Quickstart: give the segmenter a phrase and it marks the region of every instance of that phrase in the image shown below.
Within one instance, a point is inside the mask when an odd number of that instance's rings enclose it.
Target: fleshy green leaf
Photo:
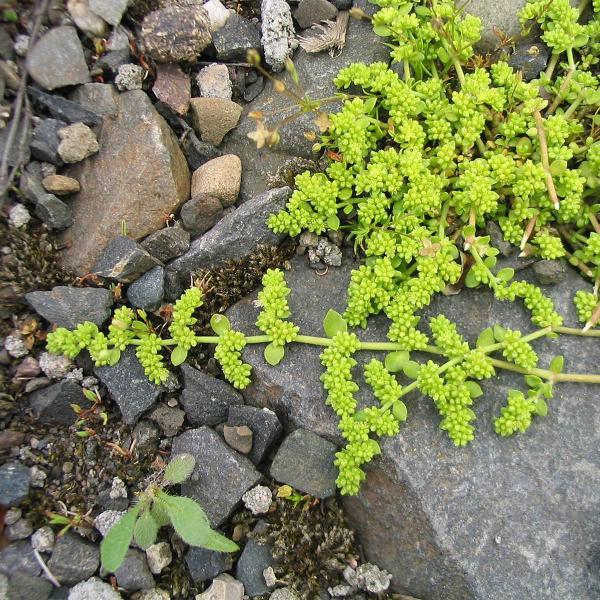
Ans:
[[[285,352],[285,348],[282,346],[277,346],[271,343],[265,347],[264,352],[264,357],[266,362],[271,365],[275,366],[280,363],[284,356]]]
[[[388,27],[380,25],[373,27],[373,32],[377,35],[382,37],[386,37],[391,35],[391,31]]]
[[[476,345],[479,348],[491,345],[493,345],[496,341],[493,330],[490,326],[481,332],[477,340]]]
[[[328,229],[335,231],[339,230],[340,224],[340,220],[337,215],[330,215],[327,219],[327,225]]]
[[[528,386],[528,387],[536,389],[540,387],[543,383],[540,377],[533,375],[526,375],[525,377],[525,381]]]
[[[338,332],[347,332],[347,323],[340,313],[330,308],[323,321],[323,327],[325,332],[328,337],[334,337]]]
[[[196,462],[194,457],[188,453],[184,453],[178,455],[173,458],[166,468],[164,480],[170,484],[177,484],[182,482],[189,478],[194,469]]]
[[[189,351],[182,346],[176,346],[171,354],[171,362],[174,366],[178,366],[182,364],[186,359]]]
[[[465,385],[469,391],[469,393],[472,399],[478,398],[483,395],[483,391],[481,387],[478,383],[474,381],[469,380],[465,381]]]
[[[391,352],[386,355],[384,363],[387,370],[393,373],[401,371],[403,367],[410,359],[410,355],[408,351],[398,351],[396,352]]]
[[[542,397],[538,398],[536,403],[535,412],[536,414],[543,417],[547,416],[548,412],[548,407],[546,402]]]
[[[136,521],[134,528],[134,537],[137,544],[144,550],[156,542],[159,527],[158,525],[152,516],[149,510],[145,510]]]
[[[129,510],[117,523],[110,528],[103,540],[101,544],[101,560],[103,568],[107,571],[114,572],[119,568],[123,561],[132,539],[136,520],[140,510],[140,506],[136,505]]]
[[[515,272],[514,269],[510,268],[504,268],[497,272],[497,278],[501,280],[502,281],[507,282],[511,280],[514,276]]]
[[[496,340],[496,341],[501,342],[504,340],[506,333],[506,329],[497,323],[493,328],[494,336]]]
[[[480,283],[476,278],[475,274],[473,270],[469,270],[465,278],[465,283],[466,287],[470,288],[474,288],[481,284]]]
[[[418,375],[420,368],[420,364],[414,361],[408,360],[402,368],[403,371],[406,376],[412,379],[416,379]]]
[[[217,335],[221,335],[232,328],[228,318],[224,315],[220,314],[214,314],[211,316],[210,323],[211,327]]]
[[[562,372],[564,367],[564,357],[560,355],[556,355],[552,360],[549,367],[550,371],[557,374]]]
[[[402,422],[406,421],[407,417],[407,408],[403,401],[398,400],[393,404],[392,411],[393,416],[396,420]]]
[[[348,200],[352,197],[352,189],[350,188],[342,188],[338,193],[338,198],[343,201]]]

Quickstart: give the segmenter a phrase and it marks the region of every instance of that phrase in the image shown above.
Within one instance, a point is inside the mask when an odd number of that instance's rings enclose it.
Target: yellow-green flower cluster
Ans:
[[[191,287],[185,291],[175,303],[173,307],[173,319],[169,329],[171,336],[178,346],[187,351],[198,344],[194,330],[190,327],[198,321],[193,315],[194,311],[203,304],[203,299],[202,291],[196,287]]]
[[[246,340],[243,333],[232,329],[229,329],[221,334],[215,349],[215,358],[220,364],[225,378],[237,389],[245,389],[250,383],[251,366],[243,362],[241,358],[241,352],[246,345]]]

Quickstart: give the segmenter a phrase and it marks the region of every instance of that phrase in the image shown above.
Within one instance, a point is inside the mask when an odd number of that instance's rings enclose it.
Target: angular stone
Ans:
[[[291,433],[282,443],[274,459],[270,469],[271,476],[278,481],[289,485],[312,496],[320,498],[326,498],[335,494],[335,482],[338,472],[334,464],[337,447],[332,443],[308,430],[300,428]]]
[[[107,71],[116,76],[124,65],[136,66],[131,64],[132,58],[129,49],[122,49],[124,50],[112,51],[101,56],[93,65],[93,70],[100,69],[105,72]],[[136,87],[131,87],[123,86],[123,76],[119,77],[121,85],[117,82],[117,77],[115,77],[115,85],[120,89],[141,89],[142,85],[141,81],[141,77],[144,73],[138,69],[132,69],[133,76],[131,80],[136,82]]]
[[[70,99],[84,108],[92,111],[98,115],[103,116],[113,116],[117,114],[118,110],[118,101],[119,95],[112,84],[89,83],[78,87],[70,94]]]
[[[47,193],[44,189],[41,183],[41,178],[36,174],[35,174],[26,170],[21,173],[21,176],[19,182],[19,190],[33,205],[37,204]],[[35,163],[30,163],[31,165]]]
[[[223,64],[214,63],[200,70],[196,77],[197,84],[202,97],[210,97],[231,99],[232,95],[232,84],[227,66]]]
[[[558,283],[566,274],[566,265],[564,261],[558,260],[540,260],[533,264],[533,269],[537,282],[542,285],[550,285]]]
[[[211,144],[218,146],[223,140],[224,136],[236,126],[242,112],[242,107],[229,99],[213,97],[203,97],[199,98],[192,98],[190,101],[192,124],[196,132],[201,136],[202,140]]]
[[[246,544],[242,553],[237,561],[235,574],[237,579],[243,583],[245,594],[251,598],[267,593],[269,589],[266,584],[263,574],[264,570],[275,563],[268,544],[260,543],[253,539],[249,539]],[[266,523],[260,520],[253,531],[263,531],[266,527]]]
[[[71,379],[66,379],[50,386],[37,390],[29,395],[28,400],[29,406],[36,418],[42,423],[50,425],[71,425],[79,418],[70,405],[75,404],[80,406],[84,409],[89,407],[90,403],[85,397],[79,384]]]
[[[39,197],[35,209],[35,214],[50,228],[58,231],[63,230],[71,226],[73,222],[73,218],[71,209],[68,205],[53,194],[45,194]]]
[[[163,102],[167,105],[176,113],[184,116],[188,110],[191,97],[191,85],[189,76],[176,64],[159,64],[157,66],[157,75],[152,90],[157,99]]]
[[[171,262],[167,267],[167,272],[174,272],[187,275],[197,269],[220,264],[229,259],[237,259],[247,255],[259,245],[276,245],[283,239],[283,235],[273,233],[266,225],[266,220],[270,214],[283,208],[291,192],[290,188],[285,187],[266,192],[247,202],[221,219],[213,228],[192,243],[188,252]]]
[[[139,550],[133,549],[129,549],[126,554],[123,562],[115,573],[119,585],[130,591],[134,591],[153,588],[155,584],[154,579],[148,567],[145,554]]]
[[[58,148],[60,141],[58,132],[66,126],[66,122],[54,119],[43,119],[33,131],[30,149],[33,157],[39,160],[49,162],[60,167],[63,163],[58,153]]]
[[[184,379],[184,389],[181,396],[181,402],[190,423],[197,426],[202,425],[216,425],[227,420],[230,407],[243,403],[242,396],[229,384],[191,366],[184,363],[181,368]]]
[[[215,225],[223,213],[223,207],[220,201],[215,197],[205,194],[200,194],[195,196],[181,207],[180,217],[183,225],[190,234],[195,237],[203,233]]]
[[[107,30],[107,24],[103,19],[91,10],[87,0],[67,0],[66,7],[73,21],[79,30],[92,37],[101,38],[106,36]]]
[[[99,148],[97,139],[93,131],[86,125],[82,123],[75,123],[60,130],[59,133],[60,142],[58,148],[58,154],[63,161],[68,164],[79,162],[98,152]]]
[[[223,573],[214,579],[210,587],[204,592],[196,596],[196,600],[243,600],[244,594],[244,588],[243,584],[227,574]]]
[[[190,479],[181,485],[182,494],[194,498],[203,507],[213,527],[219,526],[228,518],[240,501],[243,494],[260,480],[261,476],[249,460],[229,448],[215,431],[204,426],[197,429],[192,429],[183,433],[173,441],[172,455],[188,452],[196,458],[196,465]]]
[[[80,186],[78,181],[70,177],[54,174],[56,175],[49,175],[42,180],[42,184],[48,192],[59,196],[72,194],[80,191]]]
[[[596,597],[597,588],[587,550],[596,544],[595,507],[599,500],[598,486],[591,484],[600,479],[600,463],[596,450],[599,439],[600,411],[595,408],[596,391],[593,385],[565,383],[558,385],[547,418],[537,419],[524,435],[503,439],[493,432],[493,419],[505,404],[508,388],[524,389],[521,376],[503,373],[483,384],[485,400],[476,401],[477,429],[475,443],[457,450],[439,428],[439,418],[430,400],[417,394],[407,400],[409,415],[400,435],[382,442],[382,455],[371,463],[359,496],[344,499],[350,526],[356,529],[368,559],[393,574],[392,585],[418,597],[439,600],[481,600],[499,597],[508,600]],[[254,385],[244,391],[246,401],[253,404],[267,403],[288,417],[288,427],[305,427],[338,442],[339,438],[334,413],[324,405],[325,395],[320,382],[319,349],[291,346],[286,353],[284,370],[266,366],[259,349],[245,349],[245,360],[253,366]],[[294,322],[307,334],[320,335],[322,318],[330,307],[342,312],[352,263],[347,258],[341,267],[320,278],[297,257],[286,277],[292,292],[289,299]],[[487,289],[465,290],[455,297],[437,296],[422,321],[441,312],[456,323],[472,344],[482,329],[495,323],[523,331],[533,330],[528,312],[518,303],[498,302]],[[562,336],[557,340],[538,340],[533,344],[544,366],[557,354],[566,356],[568,371],[598,372],[596,344],[590,339]],[[563,281],[543,291],[553,298],[567,325],[576,326],[577,320],[572,301],[573,290],[587,287],[576,273],[569,268]],[[227,313],[234,327],[252,335],[256,312],[250,296]],[[389,322],[383,317],[370,318],[368,329],[358,335],[366,341],[385,340]],[[361,406],[374,404],[357,372],[357,381],[362,387],[357,396]],[[564,472],[573,473],[566,493],[564,485]],[[358,360],[362,364],[372,356],[366,352]],[[511,490],[510,496],[499,496],[499,490]],[[518,276],[532,278],[527,269]],[[549,555],[548,539],[554,548]],[[473,539],[479,541],[474,553]]]
[[[90,81],[89,73],[81,44],[74,27],[62,26],[50,30],[38,40],[27,57],[27,68],[30,75],[39,85],[48,90],[52,90],[66,86],[86,83]]]
[[[161,542],[152,545],[146,549],[146,554],[149,570],[154,574],[160,574],[164,568],[166,568],[172,561],[172,552],[169,543],[165,542]]]
[[[175,257],[182,255],[189,248],[190,242],[190,234],[184,229],[178,226],[173,227],[166,227],[152,234],[140,243],[141,247],[158,260],[165,263]]]
[[[306,139],[304,134],[312,130],[320,135],[314,123],[314,115],[310,114],[295,119],[280,128],[281,140],[275,147],[257,149],[255,143],[246,135],[256,129],[256,122],[247,115],[253,111],[263,111],[268,124],[279,122],[297,111],[296,105],[285,95],[275,91],[273,83],[268,81],[264,90],[256,99],[246,106],[237,126],[225,139],[222,145],[224,152],[238,155],[242,161],[242,182],[240,200],[244,202],[267,189],[269,180],[286,161],[293,157],[318,158],[312,151],[313,142]],[[385,40],[375,35],[370,22],[366,20],[349,19],[345,48],[333,58],[327,52],[311,54],[299,49],[294,56],[294,62],[299,78],[309,96],[315,98],[327,97],[337,92],[333,80],[341,68],[356,62],[372,63],[378,61],[389,62],[389,50],[385,45]],[[371,15],[375,8],[365,0],[357,0],[355,5]],[[285,72],[280,79],[289,87],[294,85],[289,73]],[[327,111],[333,111],[337,105],[328,104]]]
[[[251,429],[245,425],[241,426],[233,426],[225,425],[223,429],[223,436],[228,445],[239,452],[246,455],[252,450],[253,434]]]
[[[253,431],[253,443],[252,448],[248,456],[253,463],[258,465],[265,457],[267,453],[281,434],[282,430],[281,424],[275,413],[267,408],[261,409],[253,406],[241,405],[234,405],[229,407],[229,413],[227,421],[228,425],[237,426],[246,425]]]
[[[336,7],[326,0],[300,0],[297,10],[294,12],[294,16],[299,26],[303,29],[310,27],[314,24],[326,20],[333,20],[337,15],[338,11]]]
[[[108,389],[111,396],[119,406],[125,423],[133,425],[145,411],[151,408],[158,398],[162,388],[149,381],[143,369],[138,360],[132,347],[128,347],[121,355],[120,361],[113,367],[107,366],[94,368],[94,373]]]
[[[103,254],[92,268],[92,272],[102,277],[112,279],[124,283],[129,283],[133,281],[148,270],[160,264],[160,262],[143,249],[140,245],[128,237],[123,236],[119,236],[109,242]]]
[[[115,85],[120,92],[136,90],[141,90],[143,86],[144,75],[145,73],[142,67],[138,65],[130,63],[123,64],[120,64],[117,69],[117,74],[115,78]]]
[[[152,421],[144,419],[137,423],[132,434],[136,442],[136,447],[139,453],[150,454],[156,451],[159,440],[159,431],[157,425]]]
[[[34,554],[29,541],[24,540],[11,543],[0,551],[0,573],[9,577],[16,573],[20,573],[35,576],[40,573],[41,568]]]
[[[35,311],[51,323],[73,330],[78,324],[86,321],[90,321],[101,327],[109,317],[113,299],[110,291],[103,288],[76,288],[65,286],[56,286],[50,291],[37,291],[26,294],[25,298]]]
[[[68,532],[57,540],[51,557],[48,563],[48,567],[60,583],[66,585],[73,585],[90,577],[95,573],[99,566],[100,562],[100,555],[98,547],[86,541],[78,535],[72,532]]]
[[[214,578],[224,572],[230,570],[233,564],[232,555],[228,553],[224,553],[198,547],[191,547],[185,557],[186,562],[192,578],[195,583],[200,583]]]
[[[182,426],[185,418],[185,412],[179,408],[167,406],[161,402],[152,412],[148,417],[157,423],[165,436],[170,437],[176,435]]]
[[[18,126],[16,132],[16,140],[24,140],[22,156],[18,144],[14,144],[9,151],[7,162],[9,166],[20,166],[22,161],[25,165],[28,161],[29,163],[30,155],[31,128],[28,122],[24,124],[21,122]],[[9,134],[11,127],[4,127],[0,132],[0,152],[4,153],[8,139]]]
[[[90,9],[111,25],[116,26],[120,23],[122,17],[128,6],[131,2],[131,0],[89,0]]]
[[[30,472],[27,467],[18,462],[9,462],[0,466],[0,504],[6,507],[15,506],[21,503],[27,496],[29,492],[30,482]]]
[[[199,54],[211,43],[210,20],[208,14],[204,8],[197,4],[192,3],[188,6],[173,4],[147,14],[142,22],[141,33],[142,44],[147,55],[159,62],[177,62],[182,61],[195,62]]]
[[[155,311],[160,307],[164,293],[164,269],[160,266],[156,266],[142,276],[129,286],[127,293],[127,297],[131,305],[149,312]]]
[[[52,585],[48,580],[23,573],[16,573],[10,578],[8,590],[8,600],[47,600],[52,590]]]
[[[240,188],[241,176],[241,160],[235,155],[226,155],[211,160],[204,164],[192,174],[191,192],[193,197],[203,194],[217,198],[225,208],[232,206],[236,202]]]
[[[253,49],[260,50],[261,45],[260,32],[257,26],[247,19],[233,12],[229,17],[223,27],[213,34],[213,43],[217,52],[217,58],[220,60],[238,60],[245,61],[248,50]]]
[[[203,164],[212,159],[222,155],[223,153],[212,145],[199,139],[191,129],[188,129],[181,141],[182,148],[187,160],[189,167],[193,172]]]
[[[85,581],[77,584],[71,589],[68,596],[68,600],[122,600],[122,596],[113,589],[111,585],[102,581],[98,577],[93,577]]]
[[[543,42],[535,40],[533,44],[530,40],[518,44],[509,59],[509,64],[514,68],[522,72],[524,81],[529,81],[538,77],[546,68],[550,53],[548,48]]]
[[[48,94],[36,88],[28,86],[28,93],[34,101],[48,110],[53,118],[72,124],[81,122],[91,127],[97,126],[102,124],[102,119],[101,115],[88,108],[85,108],[78,103],[53,94]]]
[[[80,274],[86,273],[118,231],[120,220],[126,220],[129,237],[138,240],[161,228],[167,215],[175,211],[189,196],[189,170],[173,133],[156,111],[145,93],[138,90],[119,95],[119,113],[114,119],[106,119],[100,138],[100,153],[69,170],[68,174],[80,182],[82,191],[73,198],[74,225],[63,234],[63,242],[71,245],[62,255],[63,265]]]

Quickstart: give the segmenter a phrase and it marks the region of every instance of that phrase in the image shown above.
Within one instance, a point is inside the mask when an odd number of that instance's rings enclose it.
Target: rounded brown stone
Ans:
[[[80,184],[76,179],[66,176],[54,174],[56,175],[49,175],[42,180],[42,184],[46,191],[58,195],[58,196],[76,193],[80,191]]]

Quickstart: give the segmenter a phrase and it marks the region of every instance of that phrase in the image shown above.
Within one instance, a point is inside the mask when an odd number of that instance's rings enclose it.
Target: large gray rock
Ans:
[[[266,222],[269,214],[278,212],[285,204],[291,193],[290,188],[286,187],[269,191],[259,195],[229,213],[223,218],[211,229],[199,238],[193,241],[187,252],[167,265],[167,272],[174,272],[189,281],[189,273],[201,268],[213,267],[230,259],[238,259],[250,253],[260,244],[276,245],[283,239],[283,235],[274,233],[267,227]]]
[[[130,283],[134,281],[141,275],[145,273],[154,267],[161,265],[159,261],[144,250],[141,246],[131,239],[125,236],[118,236],[111,240],[106,247],[103,253],[96,263],[92,266],[92,272],[101,277],[115,280],[124,283]]]
[[[184,380],[184,389],[181,396],[181,402],[186,413],[188,419],[194,426],[205,425],[213,426],[227,420],[230,408],[234,405],[239,405],[243,403],[242,396],[231,385],[189,365],[183,364],[182,369]]]
[[[9,577],[17,573],[25,574],[35,576],[41,572],[41,568],[34,554],[29,541],[24,540],[11,543],[0,551],[0,573]]]
[[[19,462],[9,462],[4,464],[0,468],[0,505],[7,507],[17,505],[28,496],[31,479],[30,473],[28,468]]]
[[[260,480],[261,476],[249,460],[228,447],[218,434],[207,426],[186,431],[174,440],[171,454],[191,453],[196,459],[196,465],[191,477],[180,486],[182,494],[194,498],[204,509],[213,527],[219,526],[228,518],[240,501],[243,494]]]
[[[154,405],[161,392],[162,388],[149,381],[141,365],[138,360],[132,347],[128,347],[122,354],[119,362],[114,366],[97,367],[94,372],[108,389],[111,396],[119,406],[125,423],[132,425],[136,423],[140,416]]]
[[[253,111],[262,111],[271,126],[297,111],[298,107],[286,95],[275,91],[273,83],[269,81],[261,94],[246,106],[236,129],[229,133],[221,146],[223,152],[237,154],[242,159],[242,177],[241,200],[245,201],[268,189],[268,180],[285,161],[295,156],[317,158],[312,152],[312,143],[303,136],[307,131],[318,131],[313,122],[316,115],[311,114],[295,119],[280,129],[281,139],[278,145],[271,149],[265,147],[257,151],[255,143],[246,136],[256,128],[256,122],[247,115]],[[299,49],[293,57],[300,82],[309,96],[316,99],[330,96],[336,92],[333,79],[340,69],[352,63],[361,62],[389,61],[389,50],[384,44],[384,40],[374,34],[369,21],[350,19],[345,46],[339,55],[332,57],[326,52],[311,54]],[[375,8],[365,0],[357,0],[356,5],[372,15]],[[294,85],[289,73],[283,73],[281,78],[290,88]],[[324,106],[325,111],[331,111],[336,105],[331,103]]]
[[[29,407],[37,419],[42,423],[50,425],[71,425],[79,418],[72,408],[73,404],[79,405],[84,409],[90,407],[90,402],[85,398],[80,384],[70,379],[65,379],[52,385],[35,391],[29,395],[28,400]]]
[[[52,90],[66,86],[86,83],[91,80],[82,47],[75,28],[68,26],[54,28],[41,37],[30,52],[27,61],[27,68],[30,75],[39,85],[48,90]]]
[[[191,547],[185,556],[185,560],[192,578],[195,583],[201,583],[217,576],[222,573],[231,569],[233,562],[231,554],[219,552],[199,547]]]
[[[10,579],[8,590],[8,596],[9,600],[47,600],[52,590],[52,584],[46,579],[22,573],[15,573]]]
[[[57,541],[48,564],[50,570],[61,584],[69,585],[73,585],[90,577],[95,573],[99,566],[100,562],[100,553],[98,547],[85,540],[75,533],[69,532]]]
[[[130,591],[135,591],[145,589],[150,589],[154,587],[154,579],[148,567],[145,553],[135,549],[129,549],[127,552],[123,562],[115,573],[120,586]]]
[[[253,598],[268,593],[269,589],[265,581],[263,574],[265,569],[274,565],[275,561],[272,555],[270,545],[266,543],[261,543],[253,539],[248,539],[244,548],[237,562],[235,574],[236,578],[244,584],[244,592],[248,597]],[[262,533],[267,529],[267,525],[265,521],[259,521],[253,531],[253,533]]]
[[[121,94],[118,98],[119,112],[114,118],[105,118],[99,139],[100,151],[89,159],[69,169],[68,174],[80,182],[82,191],[72,199],[74,224],[61,237],[67,248],[62,255],[62,264],[80,274],[86,273],[100,256],[110,240],[120,235],[120,222],[125,221],[128,235],[136,241],[163,227],[166,219],[189,197],[190,175],[186,161],[173,133],[164,120],[156,111],[147,95],[141,89]]]
[[[27,293],[25,297],[34,310],[48,321],[61,327],[73,329],[80,323],[87,321],[93,322],[100,327],[109,317],[113,299],[110,291],[103,288],[74,288],[66,286],[56,286],[50,291],[45,292],[39,291]]]
[[[409,416],[400,436],[382,441],[382,456],[372,462],[359,496],[344,500],[351,526],[356,528],[368,558],[393,574],[392,587],[412,595],[433,600],[504,600],[573,598],[591,600],[600,594],[600,581],[596,556],[600,491],[600,459],[597,450],[600,439],[600,413],[595,386],[583,384],[561,384],[549,404],[550,412],[546,418],[537,418],[528,433],[505,439],[493,433],[493,420],[506,401],[508,388],[524,388],[521,376],[503,372],[483,385],[485,394],[474,407],[478,416],[476,440],[468,447],[457,450],[438,426],[440,420],[430,400],[415,393],[407,398]],[[248,403],[261,406],[265,401],[287,420],[288,428],[304,427],[338,442],[337,420],[324,402],[325,396],[320,383],[319,348],[291,345],[279,367],[266,367],[261,348],[246,348],[245,359],[253,366],[254,384],[243,392]],[[293,292],[289,297],[293,319],[305,334],[322,335],[321,320],[329,307],[343,311],[350,267],[350,262],[320,278],[297,258],[286,278]],[[483,328],[495,323],[526,331],[533,331],[527,311],[519,304],[497,302],[488,290],[465,290],[457,296],[436,298],[425,315],[444,314],[454,320],[472,343]],[[558,353],[565,355],[567,371],[597,373],[600,354],[597,340],[565,336],[535,343],[543,367]],[[569,270],[564,280],[546,290],[571,326],[577,325],[571,299],[573,290],[586,286],[574,271]],[[251,334],[256,314],[251,297],[235,305],[228,313],[233,326]],[[371,318],[368,330],[359,334],[365,340],[385,340],[387,319]],[[361,384],[360,401],[365,401],[368,395]],[[528,270],[519,275],[530,278]]]

